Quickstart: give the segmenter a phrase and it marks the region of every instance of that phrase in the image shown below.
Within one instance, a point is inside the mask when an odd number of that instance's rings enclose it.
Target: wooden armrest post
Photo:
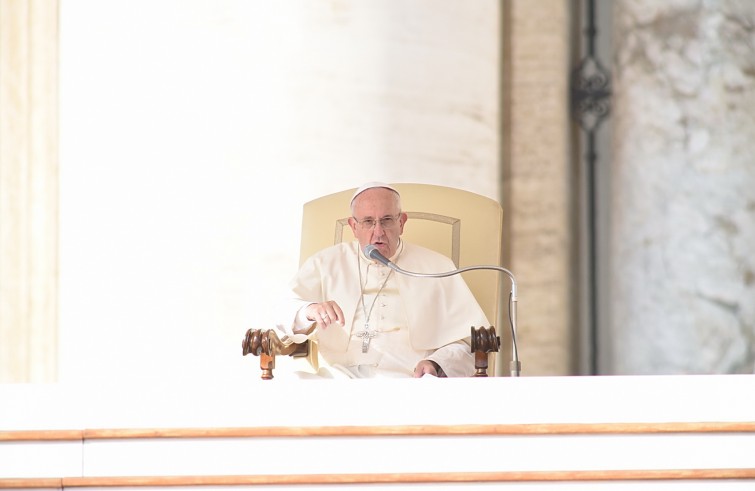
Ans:
[[[482,327],[476,328],[472,325],[471,332],[471,349],[475,356],[475,372],[474,377],[487,377],[488,361],[488,354],[492,352],[498,352],[500,347],[500,339],[496,334],[494,326],[487,328]]]
[[[273,371],[275,367],[275,355],[268,355],[264,353],[260,353],[260,360],[261,378],[264,380],[270,380],[274,378]]]
[[[275,367],[275,352],[273,339],[277,340],[274,330],[248,329],[242,342],[242,354],[245,356],[250,353],[260,357],[261,378],[265,380],[269,380],[274,378],[273,371]]]
[[[284,346],[273,329],[264,330],[258,329],[248,329],[242,342],[242,354],[245,356],[250,353],[260,357],[261,378],[264,380],[270,380],[274,378],[273,371],[275,367],[275,359],[276,355],[288,355],[294,357],[304,357],[308,356],[310,347],[308,342]]]
[[[487,377],[488,361],[488,353],[481,351],[475,351],[475,372],[474,377]]]

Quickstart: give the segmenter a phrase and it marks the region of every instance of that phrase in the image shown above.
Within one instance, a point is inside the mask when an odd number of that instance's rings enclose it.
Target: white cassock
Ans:
[[[338,244],[323,250],[306,260],[291,283],[289,297],[280,308],[282,321],[277,326],[281,339],[301,342],[308,337],[317,341],[320,367],[313,367],[319,376],[360,378],[377,377],[411,377],[415,366],[422,359],[434,360],[449,377],[470,376],[474,373],[474,357],[468,344],[472,327],[489,326],[488,320],[461,276],[455,275],[443,278],[422,278],[406,276],[366,257],[356,241]],[[397,252],[390,260],[404,270],[420,273],[441,273],[457,269],[449,258],[434,251],[402,241]],[[293,333],[293,329],[305,328],[313,324],[304,317],[303,310],[308,304],[334,300],[344,312],[345,325],[332,324],[326,329],[317,329],[308,336]]]

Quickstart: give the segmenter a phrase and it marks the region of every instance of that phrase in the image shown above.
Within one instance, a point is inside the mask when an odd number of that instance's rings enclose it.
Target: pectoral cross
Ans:
[[[362,338],[362,353],[366,353],[368,352],[371,340],[371,339],[379,334],[375,331],[369,331],[369,325],[365,323],[365,330],[361,331],[356,334],[357,336]]]

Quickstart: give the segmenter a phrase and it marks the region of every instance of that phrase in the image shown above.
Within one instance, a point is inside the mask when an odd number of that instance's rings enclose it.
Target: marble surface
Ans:
[[[628,0],[615,2],[614,133],[614,151],[611,214],[611,352],[609,356],[612,374],[695,373],[753,373],[755,369],[755,256],[751,255],[755,237],[755,167],[751,164],[755,143],[755,51],[751,27],[755,21],[755,2],[701,2],[697,1],[651,2]]]
[[[114,381],[82,385],[0,385],[0,430],[85,429],[108,428],[156,428],[367,425],[479,424],[698,422],[753,421],[755,405],[755,375],[685,376],[519,377],[448,379],[282,380],[264,381],[254,372],[232,379],[220,380],[200,379],[182,382],[138,380]]]
[[[160,383],[136,380],[81,386],[51,385],[0,385],[0,435],[9,430],[185,429],[334,427],[338,428],[407,425],[419,426],[556,424],[561,423],[752,423],[755,400],[755,376],[544,377],[451,379],[330,380],[315,381],[197,380],[192,384]],[[330,435],[286,436],[277,433],[233,436],[166,438],[145,431],[140,438],[89,438],[54,441],[0,441],[0,478],[130,476],[241,476],[381,473],[458,473],[491,472],[710,469],[752,468],[755,451],[755,434],[751,431],[680,433],[664,432],[556,434],[427,434],[407,435],[334,433]]]

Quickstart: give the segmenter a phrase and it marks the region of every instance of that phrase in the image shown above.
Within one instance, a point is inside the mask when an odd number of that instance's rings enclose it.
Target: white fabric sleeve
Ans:
[[[305,312],[306,307],[311,304],[307,304],[298,310],[295,317],[294,322],[290,329],[285,329],[282,340],[286,345],[290,341],[299,344],[304,342],[313,336],[316,330],[314,330],[309,334],[299,333],[293,332],[297,330],[305,330],[311,326],[313,322],[307,319]]]
[[[469,377],[473,375],[475,371],[474,363],[475,359],[474,355],[471,351],[470,337],[441,347],[426,358],[438,364],[445,373],[447,377]]]
[[[305,311],[306,309],[311,303],[305,305],[297,311],[294,321],[293,326],[293,330],[301,330],[306,328],[310,326],[313,321],[307,319]]]

